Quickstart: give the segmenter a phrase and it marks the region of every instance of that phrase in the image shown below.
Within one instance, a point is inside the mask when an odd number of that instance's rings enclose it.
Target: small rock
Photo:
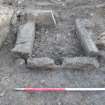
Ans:
[[[90,17],[91,15],[93,18],[94,14],[95,13],[90,13]]]
[[[43,86],[44,84],[45,86],[46,82],[45,80],[41,80],[40,82]]]
[[[21,3],[25,0],[18,0],[18,4],[23,4]]]
[[[17,65],[21,65],[25,64],[25,60],[20,58],[21,59],[17,59],[16,62]]]
[[[58,105],[62,105],[62,103],[60,102],[58,102]]]
[[[3,97],[5,95],[5,91],[4,91],[0,93],[0,97]]]

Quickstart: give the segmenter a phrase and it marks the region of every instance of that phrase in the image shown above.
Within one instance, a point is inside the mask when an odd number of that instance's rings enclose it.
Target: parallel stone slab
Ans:
[[[97,47],[92,39],[92,35],[94,35],[94,33],[89,29],[88,28],[90,27],[88,27],[90,24],[89,20],[85,19],[76,19],[76,28],[78,33],[77,34],[79,35],[77,35],[81,42],[81,44],[83,48],[84,49],[86,54],[89,56],[93,56],[98,55],[99,51]]]
[[[12,8],[0,6],[0,48],[1,48],[4,42],[9,34],[8,35],[9,32],[9,28],[11,27],[9,27],[11,19],[13,15],[13,9]]]
[[[15,46],[12,50],[12,52],[13,52],[19,55],[24,55],[22,56],[28,57],[32,54],[32,50],[34,41],[35,33],[35,26],[34,22],[29,22],[31,21],[28,22],[25,24],[19,27],[19,31],[17,37],[16,45]]]
[[[30,68],[34,69],[35,68],[51,68],[55,67],[54,60],[50,58],[46,57],[43,57],[39,58],[29,58],[27,61],[27,67]]]
[[[25,11],[24,11],[27,15],[27,19],[30,20],[36,21],[35,22],[36,24],[49,25],[55,25],[56,23],[56,21],[52,10],[35,10],[29,9],[25,9]]]
[[[91,57],[76,57],[72,58],[65,58],[64,57],[63,68],[74,69],[85,70],[89,70],[92,69],[90,70],[95,69],[99,67],[99,63],[98,62],[95,58]]]

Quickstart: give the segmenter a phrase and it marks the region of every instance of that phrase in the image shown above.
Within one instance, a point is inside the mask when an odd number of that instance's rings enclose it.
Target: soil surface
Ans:
[[[0,105],[104,105],[105,103],[105,92],[78,92],[48,93],[29,93],[19,92],[13,91],[13,88],[18,87],[56,87],[81,88],[104,87],[105,87],[105,60],[101,59],[99,60],[100,66],[100,68],[96,70],[89,70],[85,71],[58,69],[53,70],[47,69],[37,69],[31,70],[26,68],[25,65],[21,65],[20,62],[22,60],[17,60],[13,55],[10,50],[14,47],[15,41],[15,35],[13,30],[11,26],[11,31],[9,36],[4,44],[4,45],[0,50]],[[63,57],[85,56],[84,52],[82,48],[79,40],[77,39],[75,25],[75,19],[79,17],[86,18],[91,18],[91,17],[95,12],[95,5],[105,3],[105,1],[103,0],[24,0],[20,6],[20,7],[36,9],[51,9],[55,12],[54,13],[57,23],[56,27],[41,26],[41,25],[36,26],[36,33],[35,40],[32,57],[50,57],[54,59],[57,65],[58,64],[62,64],[62,61]],[[3,3],[3,5],[14,5],[14,1],[13,0],[9,0],[5,1],[1,0],[0,4],[1,3]],[[97,31],[100,32],[100,30]]]

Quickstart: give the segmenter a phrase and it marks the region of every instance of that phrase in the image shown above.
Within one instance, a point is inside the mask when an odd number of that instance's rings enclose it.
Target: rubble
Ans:
[[[77,34],[79,35],[77,35],[81,42],[81,44],[83,48],[85,51],[86,55],[91,56],[95,56],[99,54],[99,51],[96,45],[92,39],[92,35],[94,35],[94,34],[89,28],[88,30],[88,26],[89,20],[85,19],[76,19],[76,28],[78,33]]]
[[[25,24],[19,27],[19,31],[17,37],[16,45],[15,46],[12,50],[13,53],[15,53],[20,56],[25,56],[23,57],[27,58],[31,55],[32,51],[33,45],[35,34],[35,23],[33,22],[29,22],[31,21],[28,22]]]
[[[1,48],[4,42],[9,34],[7,33],[9,33],[10,23],[11,19],[13,15],[13,9],[9,7],[4,7],[0,5],[0,48]]]
[[[38,67],[39,69],[39,67],[44,68],[51,68],[55,67],[54,60],[50,58],[46,57],[43,57],[39,58],[29,58],[27,61],[27,67],[29,68],[33,68],[33,69]]]
[[[63,64],[63,68],[74,69],[85,70],[89,70],[92,69],[90,70],[95,69],[99,67],[99,63],[98,62],[95,58],[91,57],[75,57],[71,58],[64,58]]]

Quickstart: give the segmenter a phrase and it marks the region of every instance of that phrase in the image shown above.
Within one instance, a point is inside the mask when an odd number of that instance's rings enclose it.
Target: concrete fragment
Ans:
[[[34,41],[35,33],[35,26],[34,22],[27,22],[27,23],[21,26],[20,25],[19,31],[17,37],[16,45],[15,46],[12,50],[12,52],[13,52],[19,55],[19,56],[23,56],[27,58],[28,57],[32,54],[32,50]]]
[[[37,67],[39,68],[39,67],[43,68],[41,67],[47,68],[51,68],[55,67],[54,60],[50,58],[46,57],[43,57],[39,58],[29,58],[27,61],[27,67],[29,68],[33,68],[33,69]]]
[[[36,22],[36,24],[49,25],[55,25],[56,23],[56,21],[52,10],[38,10],[26,9],[25,12],[27,15],[28,20],[32,20]]]
[[[1,48],[8,35],[9,31],[9,26],[13,13],[13,9],[12,8],[0,6],[0,48]]]
[[[99,67],[99,63],[98,62],[95,58],[91,57],[75,57],[73,58],[64,58],[63,67],[63,68],[74,69],[85,70],[85,69],[89,70],[92,69],[90,70],[95,69]]]
[[[93,56],[98,55],[99,51],[97,47],[92,39],[92,35],[94,35],[94,33],[89,29],[87,29],[91,26],[89,26],[90,24],[89,20],[85,19],[76,19],[76,30],[77,28],[78,35],[77,35],[81,42],[81,44],[83,48],[88,56]]]

